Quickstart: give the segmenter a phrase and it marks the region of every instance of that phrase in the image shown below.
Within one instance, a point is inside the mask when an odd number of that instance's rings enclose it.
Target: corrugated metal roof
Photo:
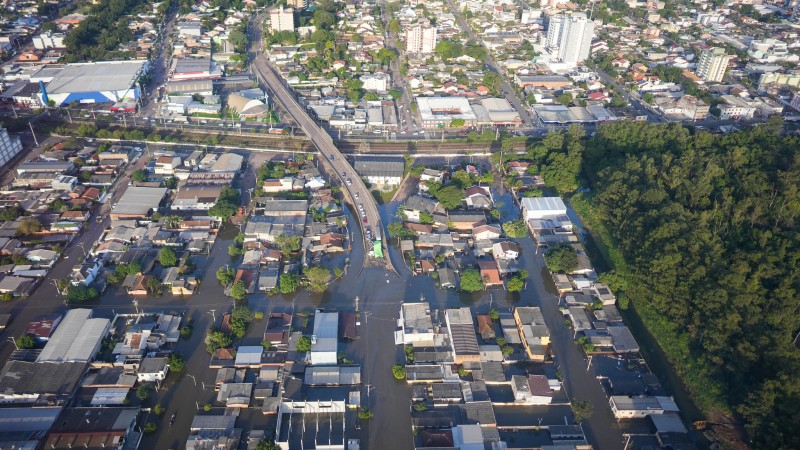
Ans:
[[[49,361],[89,361],[94,357],[100,342],[109,330],[110,322],[106,319],[91,319],[92,310],[86,309],[75,309],[69,311],[40,354],[36,362]]]

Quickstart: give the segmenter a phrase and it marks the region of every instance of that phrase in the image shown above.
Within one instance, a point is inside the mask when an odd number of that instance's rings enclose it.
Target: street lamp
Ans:
[[[16,350],[19,350],[19,348],[14,337],[8,337],[8,339],[7,340],[12,342]]]

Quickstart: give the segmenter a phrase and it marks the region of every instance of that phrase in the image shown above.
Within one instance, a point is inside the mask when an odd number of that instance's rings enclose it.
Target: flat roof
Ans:
[[[146,61],[136,60],[132,61],[105,61],[101,62],[68,64],[47,84],[46,89],[49,94],[69,93],[74,92],[116,91],[128,89],[134,85],[141,73]]]
[[[94,356],[98,348],[99,344],[110,328],[110,320],[101,318],[92,318],[92,311],[88,309],[73,309],[67,313],[59,326],[53,334],[37,359],[37,362],[56,361],[82,361],[89,362]]]
[[[166,194],[167,188],[139,187],[129,187],[119,200],[117,205],[112,208],[112,214],[147,216],[151,210],[157,209],[159,204]]]
[[[417,102],[420,115],[423,121],[463,119],[469,121],[473,121],[478,118],[466,98],[460,97],[415,97]]]
[[[527,197],[522,199],[523,208],[524,206],[527,211],[542,211],[565,212],[567,208],[561,197]]]

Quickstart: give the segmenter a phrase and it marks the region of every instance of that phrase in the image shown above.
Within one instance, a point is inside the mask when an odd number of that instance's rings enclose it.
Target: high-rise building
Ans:
[[[304,9],[308,7],[309,1],[310,0],[288,0],[287,5],[299,10],[300,9]]]
[[[714,48],[702,52],[698,63],[696,72],[697,76],[708,82],[722,82],[731,56],[726,54],[724,48]]]
[[[17,155],[21,152],[23,148],[19,136],[10,136],[5,128],[0,128],[0,168],[4,166],[12,160]]]
[[[576,65],[582,62],[589,57],[594,30],[594,22],[588,19],[585,13],[577,13],[564,17],[561,27],[558,49],[558,55],[561,62],[572,65]]]
[[[545,44],[546,48],[554,49],[558,48],[561,37],[561,34],[563,30],[563,26],[566,16],[562,14],[549,17],[548,26]]]
[[[283,5],[279,8],[273,9],[270,12],[270,27],[273,32],[294,31],[294,17],[292,8],[288,8],[284,9]]]
[[[437,44],[437,29],[426,22],[421,22],[405,29],[406,52],[412,54],[432,54]]]

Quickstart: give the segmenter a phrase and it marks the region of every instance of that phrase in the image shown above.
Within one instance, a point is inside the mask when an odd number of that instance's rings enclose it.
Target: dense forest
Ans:
[[[767,124],[743,131],[720,136],[691,130],[677,124],[663,125],[624,123],[600,126],[594,136],[577,143],[581,132],[574,128],[531,149],[532,156],[542,162],[544,178],[565,191],[574,187],[577,180],[591,189],[589,196],[592,214],[600,220],[612,242],[607,243],[621,260],[605,278],[630,301],[630,307],[650,319],[644,321],[684,379],[693,396],[714,421],[722,413],[732,413],[742,420],[753,448],[774,449],[800,448],[800,352],[797,346],[800,324],[800,138],[781,135],[781,119],[771,119]]]
[[[85,20],[67,34],[64,41],[66,49],[62,59],[63,62],[94,61],[113,59],[124,56],[124,52],[120,51],[120,46],[129,42],[133,39],[133,34],[128,27],[129,21],[128,16],[141,10],[146,3],[142,0],[100,0],[92,9]]]

